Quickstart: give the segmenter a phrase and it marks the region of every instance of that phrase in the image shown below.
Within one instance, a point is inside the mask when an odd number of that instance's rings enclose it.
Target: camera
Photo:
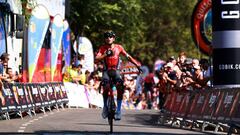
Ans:
[[[113,55],[113,51],[109,49],[109,50],[106,51],[106,54],[108,57]]]

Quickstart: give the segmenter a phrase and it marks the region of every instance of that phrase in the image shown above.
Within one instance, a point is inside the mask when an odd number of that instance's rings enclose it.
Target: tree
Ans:
[[[95,51],[103,40],[102,34],[104,30],[111,29],[117,33],[117,42],[122,43],[126,50],[132,55],[146,65],[151,66],[157,58],[166,59],[172,55],[177,56],[180,51],[188,52],[189,57],[198,57],[199,52],[195,46],[191,36],[191,17],[194,5],[197,3],[197,0],[174,1],[172,0],[153,0],[149,1],[143,0],[120,0],[122,1],[114,0],[71,0],[71,15],[68,19],[70,23],[70,28],[74,31],[75,35],[83,35],[89,38],[92,41]]]

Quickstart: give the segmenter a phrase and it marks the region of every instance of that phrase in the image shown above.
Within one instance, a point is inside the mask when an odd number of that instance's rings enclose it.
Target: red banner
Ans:
[[[217,106],[217,104],[220,94],[220,92],[216,90],[208,90],[206,94],[208,95],[205,101],[203,108],[202,107],[203,113],[203,119],[206,120],[211,120],[216,118],[212,118],[214,112]]]
[[[180,92],[182,93],[180,93],[176,92],[175,98],[173,100],[172,105],[173,105],[171,110],[172,114],[172,116],[177,116],[178,112],[179,114],[179,109],[182,103],[185,96],[185,93]]]
[[[226,122],[228,121],[229,122],[231,117],[232,117],[233,110],[232,112],[231,110],[233,109],[234,101],[237,102],[233,99],[238,99],[239,95],[236,90],[232,89],[233,90],[218,90],[221,91],[220,94],[217,107],[215,113],[213,114],[213,118],[216,118],[217,121]]]
[[[168,94],[164,104],[164,109],[168,110],[166,111],[170,113],[171,113],[174,103],[174,101],[176,97],[176,92],[172,92]]]
[[[238,122],[239,124],[240,120],[240,112],[239,114],[240,110],[240,90],[239,89],[235,91],[236,96],[234,100],[232,108],[231,107],[230,113],[232,114],[231,117],[231,121],[236,122]]]
[[[188,109],[189,109],[189,104],[190,104],[189,100],[190,100],[191,93],[187,92],[182,92],[183,96],[180,106],[179,106],[177,115],[181,117],[185,117],[186,114]]]
[[[207,92],[199,91],[194,91],[197,93],[194,93],[194,94],[191,101],[190,107],[187,113],[187,117],[190,119],[196,120],[197,119],[201,119],[203,114],[204,108],[203,110],[204,106],[204,103],[206,102],[204,102],[206,99],[208,95]]]

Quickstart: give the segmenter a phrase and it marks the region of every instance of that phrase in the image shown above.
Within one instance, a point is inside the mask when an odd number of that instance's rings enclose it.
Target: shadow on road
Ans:
[[[79,132],[75,131],[56,131],[50,130],[52,131],[48,131],[42,130],[44,131],[38,131],[34,133],[25,133],[27,132],[21,133],[0,133],[0,135],[24,135],[22,134],[27,135],[179,135],[175,133],[174,134],[170,133],[151,133],[147,132],[149,133],[141,132],[115,132],[111,134],[108,132],[102,132],[98,131],[96,132],[80,131]],[[194,134],[187,134],[190,135],[196,135],[196,133]]]
[[[149,125],[153,126],[158,124],[156,124],[158,121],[160,116],[160,112],[158,115],[157,113],[153,114],[146,113],[130,114],[131,113],[127,114],[123,117],[128,117],[132,119],[128,119],[128,122],[133,123],[137,123],[141,125]]]

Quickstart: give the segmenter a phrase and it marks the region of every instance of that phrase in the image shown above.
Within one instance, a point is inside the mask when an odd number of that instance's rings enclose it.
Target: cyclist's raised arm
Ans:
[[[128,60],[134,64],[137,68],[140,74],[144,73],[143,72],[141,68],[140,69],[141,66],[142,65],[133,58],[129,55],[128,55],[126,56]]]
[[[140,67],[142,65],[138,62],[132,57],[128,54],[126,56],[129,61],[133,63],[136,67]]]
[[[140,69],[141,64],[131,56],[123,49],[125,48],[122,48],[122,52],[121,53],[126,56],[127,60],[134,64],[138,69],[140,73],[141,72],[143,71]]]

